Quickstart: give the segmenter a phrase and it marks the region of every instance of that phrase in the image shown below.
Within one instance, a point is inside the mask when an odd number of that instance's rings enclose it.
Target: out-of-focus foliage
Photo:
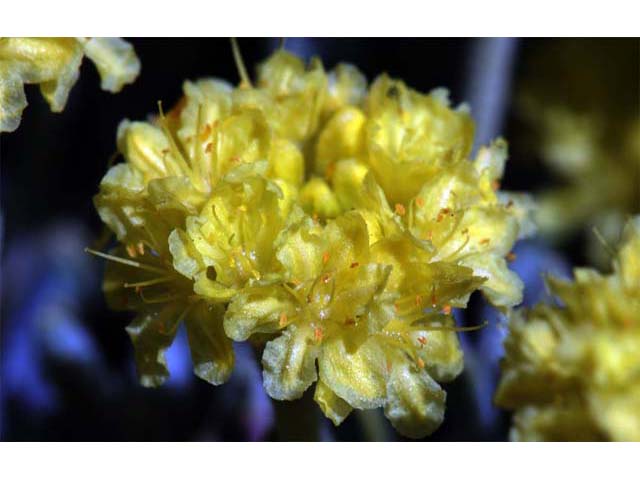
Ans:
[[[54,112],[60,112],[64,109],[70,90],[78,79],[80,66],[84,57],[88,57],[95,65],[101,77],[101,88],[112,93],[119,92],[125,84],[132,83],[140,72],[140,63],[131,45],[120,38],[0,38],[0,132],[11,132],[17,129],[20,123],[23,111],[28,104],[24,90],[24,84],[38,84],[42,94]]]
[[[491,303],[505,310],[521,302],[523,285],[506,263],[515,240],[532,232],[529,197],[498,190],[507,157],[506,143],[500,139],[469,160],[474,125],[465,106],[452,110],[444,89],[422,94],[383,74],[368,89],[365,77],[353,66],[341,65],[327,74],[318,58],[306,65],[298,58],[280,49],[259,66],[255,87],[246,76],[236,89],[222,80],[208,79],[184,83],[184,96],[173,109],[148,122],[122,121],[117,134],[118,149],[126,161],[110,168],[94,201],[100,216],[121,243],[110,254],[104,285],[111,306],[138,312],[128,330],[135,347],[141,383],[155,387],[166,380],[168,373],[164,355],[181,323],[186,324],[195,374],[216,386],[229,378],[234,362],[231,341],[249,341],[262,352],[264,387],[274,400],[297,400],[315,382],[314,400],[337,426],[355,409],[381,408],[401,434],[418,438],[433,432],[443,420],[446,394],[437,382],[453,380],[464,366],[451,309],[465,307],[472,291],[481,290]]]
[[[558,180],[557,186],[542,192],[536,219],[543,234],[552,237],[565,235],[585,227],[596,225],[608,239],[613,239],[623,226],[626,215],[640,212],[640,64],[640,45],[636,39],[555,39],[538,45],[525,69],[518,104],[520,113],[525,122],[529,139],[527,148],[538,153]],[[590,248],[591,256],[597,259],[595,252],[602,252],[601,248]]]
[[[614,273],[604,276],[591,269],[583,268],[574,270],[575,280],[571,282],[550,278],[547,283],[560,304],[540,304],[532,309],[519,311],[511,317],[505,345],[506,354],[502,364],[502,376],[495,399],[501,407],[515,410],[511,437],[515,440],[599,440],[640,441],[640,304],[640,217],[636,217],[627,224],[619,252],[613,260]]]

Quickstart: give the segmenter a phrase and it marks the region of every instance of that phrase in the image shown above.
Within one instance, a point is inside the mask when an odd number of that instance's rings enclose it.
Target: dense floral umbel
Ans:
[[[11,132],[18,128],[21,120],[22,112],[27,105],[23,84],[39,84],[41,92],[54,112],[59,112],[64,109],[70,90],[78,79],[80,66],[85,55],[93,61],[101,77],[101,88],[112,93],[119,92],[125,84],[133,82],[140,72],[140,64],[131,45],[122,39],[113,38],[0,38],[0,132]]]
[[[474,127],[466,108],[451,110],[443,90],[425,96],[384,75],[367,92],[367,82],[354,66],[341,65],[327,74],[317,58],[307,68],[300,59],[280,49],[259,67],[255,87],[246,76],[237,88],[214,78],[184,84],[184,98],[171,110],[150,122],[123,121],[118,131],[118,148],[126,162],[110,168],[94,201],[100,215],[122,244],[110,258],[115,262],[108,272],[105,288],[115,303],[139,313],[129,330],[135,346],[141,380],[148,385],[160,384],[166,377],[163,353],[183,320],[189,334],[196,374],[216,385],[227,378],[234,363],[230,341],[250,341],[262,351],[265,390],[276,400],[294,400],[315,383],[315,400],[336,426],[354,409],[382,408],[400,433],[415,438],[431,433],[443,421],[445,393],[437,382],[455,379],[464,365],[451,308],[464,308],[471,293],[480,288],[494,305],[507,309],[521,301],[521,283],[505,263],[516,239],[531,232],[528,197],[497,192],[506,157],[506,144],[499,140],[468,161]]]
[[[516,411],[511,436],[515,440],[597,440],[640,441],[640,217],[635,217],[626,227],[620,250],[613,261],[614,271],[611,275],[602,275],[591,269],[576,269],[574,282],[549,279],[550,290],[560,300],[560,305],[541,304],[528,311],[519,311],[510,319],[509,334],[505,342],[506,354],[502,364],[502,376],[496,396],[497,404]]]

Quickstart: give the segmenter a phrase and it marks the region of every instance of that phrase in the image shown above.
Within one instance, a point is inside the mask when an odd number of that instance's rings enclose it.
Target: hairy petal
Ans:
[[[214,385],[219,385],[227,381],[232,372],[234,364],[234,353],[231,340],[226,337],[223,327],[224,306],[220,305],[210,305],[205,302],[200,302],[188,312],[185,318],[185,322],[192,359],[196,376]]]
[[[289,326],[280,337],[267,343],[262,357],[263,373],[263,381],[265,389],[270,396],[277,400],[293,400],[301,397],[306,389],[318,379],[315,363],[318,353],[318,346],[313,343],[311,329],[306,326],[298,326],[294,324]]]

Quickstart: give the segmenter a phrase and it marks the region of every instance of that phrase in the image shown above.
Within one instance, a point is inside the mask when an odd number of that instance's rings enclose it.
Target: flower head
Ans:
[[[511,436],[518,440],[640,440],[640,303],[640,218],[636,217],[627,225],[621,247],[614,261],[614,272],[603,276],[592,269],[575,269],[575,280],[571,282],[551,278],[548,283],[552,293],[558,297],[560,305],[539,305],[529,311],[520,311],[510,319],[509,334],[505,342],[506,355],[502,364],[502,377],[495,398],[499,405],[516,411]]]
[[[185,82],[183,99],[170,111],[151,122],[122,122],[117,143],[125,161],[109,170],[94,201],[101,216],[127,250],[153,239],[152,255],[172,274],[163,300],[170,310],[175,304],[197,307],[205,344],[196,345],[207,359],[212,383],[222,382],[230,367],[227,347],[231,341],[250,341],[263,350],[264,387],[277,400],[297,399],[315,382],[315,401],[336,425],[354,409],[381,408],[400,433],[415,438],[430,434],[443,421],[445,393],[438,383],[454,379],[464,366],[451,308],[464,308],[472,292],[481,289],[496,306],[506,308],[520,302],[521,284],[504,261],[515,241],[530,232],[528,198],[497,191],[507,155],[503,140],[481,150],[474,161],[468,161],[474,126],[465,108],[451,109],[442,90],[424,95],[382,75],[368,91],[365,77],[353,66],[341,65],[327,74],[318,59],[308,65],[281,49],[260,66],[254,86],[241,65],[241,84],[235,88],[217,79]],[[167,338],[150,337],[145,355],[166,348]],[[140,313],[149,309],[142,296],[135,304]],[[108,284],[123,289],[124,274]],[[168,309],[167,317],[178,323],[183,317]]]

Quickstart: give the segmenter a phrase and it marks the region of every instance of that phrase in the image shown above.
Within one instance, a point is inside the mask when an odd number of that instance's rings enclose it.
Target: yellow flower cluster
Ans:
[[[11,132],[17,129],[21,121],[22,111],[28,106],[23,84],[39,84],[41,92],[54,112],[60,112],[64,109],[70,90],[78,79],[80,66],[85,55],[94,62],[101,78],[101,88],[112,93],[119,92],[125,84],[132,83],[139,74],[140,64],[131,45],[120,38],[52,38],[0,38],[0,132]]]
[[[519,98],[519,111],[526,124],[531,140],[528,148],[538,154],[558,181],[556,186],[541,192],[535,219],[541,232],[550,237],[559,237],[595,224],[607,238],[613,239],[620,231],[627,216],[640,214],[640,114],[638,74],[638,42],[630,39],[591,40],[562,39],[553,41],[553,49],[543,43],[535,50],[527,65]],[[603,250],[593,241],[588,247],[590,256],[606,267],[607,261],[597,256]],[[539,75],[541,71],[554,73],[549,75]]]
[[[422,94],[383,74],[370,86],[355,66],[341,65],[328,73],[316,58],[307,67],[302,60],[280,49],[259,67],[255,86],[244,73],[239,88],[214,78],[184,83],[184,97],[174,108],[150,122],[121,122],[116,139],[125,162],[110,168],[94,201],[102,220],[114,231],[121,245],[110,253],[104,285],[111,306],[139,312],[128,330],[134,344],[141,383],[152,387],[163,383],[168,374],[163,354],[182,322],[186,328],[196,375],[216,385],[230,378],[234,360],[232,341],[250,341],[263,351],[264,387],[275,400],[296,400],[315,382],[315,401],[336,426],[354,409],[382,408],[399,433],[415,438],[430,434],[443,421],[445,393],[437,382],[454,379],[464,367],[451,308],[465,306],[471,293],[479,288],[495,306],[507,308],[521,302],[521,281],[506,265],[514,241],[530,232],[528,196],[498,192],[506,157],[506,145],[500,139],[469,161],[474,125],[466,108],[450,109],[445,90]]]
[[[640,441],[640,217],[635,217],[626,227],[621,248],[614,261],[614,272],[610,275],[602,275],[591,269],[575,269],[575,282],[549,279],[549,287],[562,303],[558,306],[541,304],[529,311],[520,311],[510,319],[509,334],[505,342],[506,355],[502,365],[502,376],[495,399],[500,406],[516,410],[511,436],[515,440],[591,440]]]

